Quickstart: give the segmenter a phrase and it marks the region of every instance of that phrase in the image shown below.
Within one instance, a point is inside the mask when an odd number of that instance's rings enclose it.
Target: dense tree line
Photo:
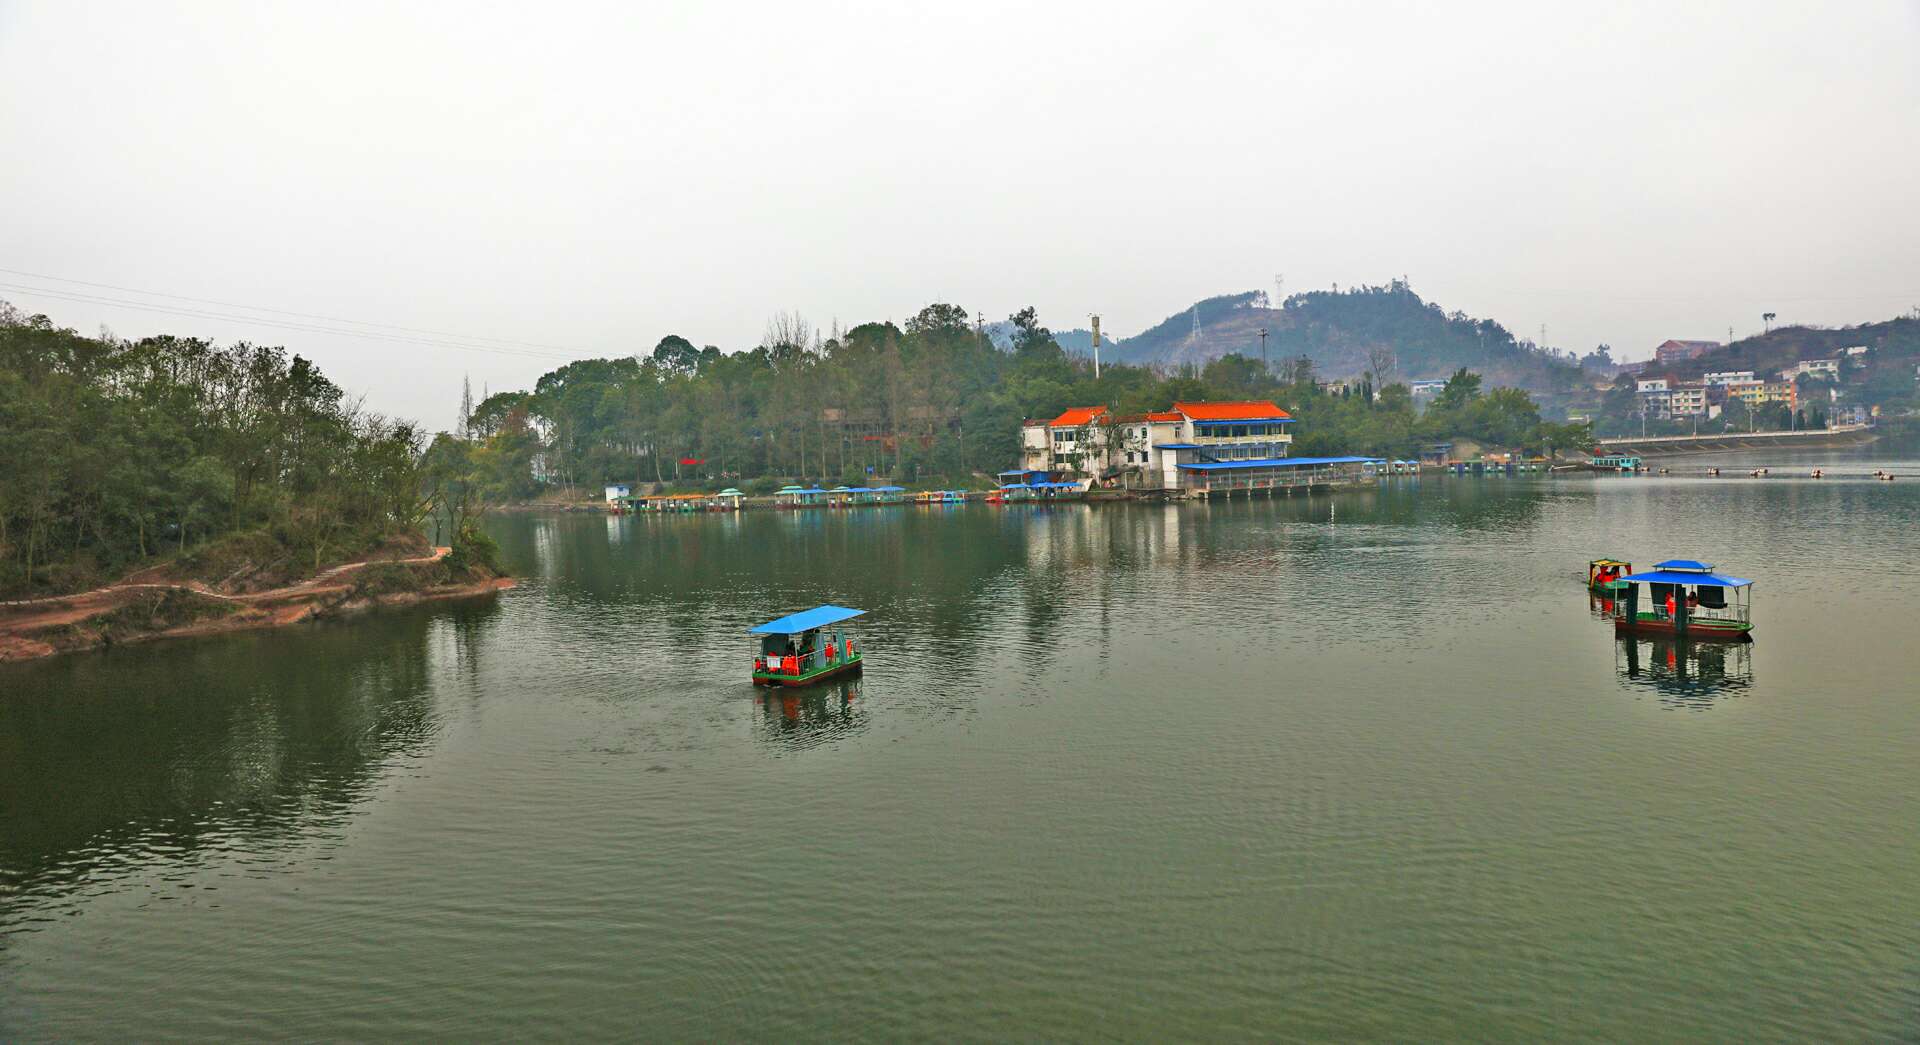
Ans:
[[[498,393],[479,404],[465,426],[475,450],[492,456],[485,469],[503,495],[524,495],[539,484],[592,485],[612,481],[772,484],[794,478],[855,482],[875,473],[903,482],[952,481],[1013,466],[1018,457],[1021,420],[1055,416],[1068,406],[1104,404],[1120,415],[1165,409],[1176,400],[1275,398],[1301,418],[1295,434],[1301,452],[1362,452],[1411,457],[1421,443],[1463,436],[1502,446],[1571,448],[1585,438],[1583,429],[1544,424],[1533,400],[1513,388],[1481,394],[1479,377],[1462,369],[1433,408],[1419,412],[1403,384],[1325,392],[1310,356],[1292,357],[1272,366],[1236,353],[1197,367],[1106,366],[1097,380],[1088,360],[1066,353],[1029,307],[1010,316],[1011,343],[1002,350],[955,305],[934,303],[899,326],[885,321],[821,333],[796,316],[775,317],[758,347],[734,354],[669,335],[643,356],[573,362],[542,377],[532,390]]]
[[[109,577],[152,556],[185,551],[223,535],[252,530],[269,536],[286,556],[316,565],[395,525],[411,525],[430,507],[417,471],[421,437],[413,425],[364,412],[308,361],[283,350],[241,343],[223,349],[195,339],[156,337],[135,342],[85,337],[0,303],[0,502],[0,591],[67,590]]]

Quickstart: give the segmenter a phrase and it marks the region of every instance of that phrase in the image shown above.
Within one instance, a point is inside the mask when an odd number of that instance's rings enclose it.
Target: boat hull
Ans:
[[[1751,641],[1752,625],[1732,622],[1712,621],[1692,621],[1683,634],[1668,617],[1642,617],[1638,619],[1615,618],[1616,635],[1636,635],[1684,638],[1690,641],[1703,642],[1743,643]]]
[[[862,656],[856,653],[854,657],[838,664],[828,666],[806,675],[790,675],[757,671],[752,674],[753,684],[774,687],[796,687],[810,685],[833,678],[859,673],[863,662]]]

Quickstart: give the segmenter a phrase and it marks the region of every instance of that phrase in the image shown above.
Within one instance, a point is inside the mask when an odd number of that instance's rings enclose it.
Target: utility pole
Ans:
[[[1100,378],[1100,360],[1099,351],[1101,342],[1100,325],[1100,318],[1098,314],[1090,314],[1091,323],[1094,375],[1097,382]]]
[[[1268,329],[1262,326],[1258,331],[1261,347],[1261,353],[1263,368],[1263,374],[1267,374],[1271,373],[1267,347]]]

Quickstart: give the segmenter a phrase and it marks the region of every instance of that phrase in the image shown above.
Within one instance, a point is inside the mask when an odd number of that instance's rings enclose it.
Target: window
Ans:
[[[1232,437],[1244,437],[1248,435],[1248,426],[1242,425],[1232,427],[1231,431]]]

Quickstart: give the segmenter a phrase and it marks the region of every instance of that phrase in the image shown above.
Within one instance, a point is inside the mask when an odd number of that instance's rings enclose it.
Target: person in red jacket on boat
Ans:
[[[1676,612],[1676,601],[1674,593],[1670,588],[1665,601],[1665,607],[1668,617],[1671,619],[1675,618]]]

